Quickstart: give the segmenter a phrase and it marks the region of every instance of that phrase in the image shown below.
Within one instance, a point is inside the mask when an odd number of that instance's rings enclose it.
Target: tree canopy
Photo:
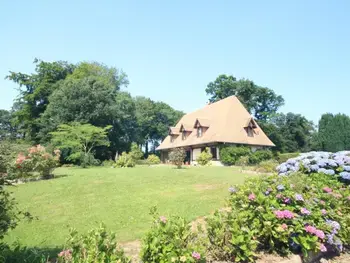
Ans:
[[[254,82],[247,79],[243,79],[237,80],[234,76],[230,75],[226,75],[222,74],[217,77],[214,81],[209,83],[206,89],[206,93],[211,96],[209,100],[211,102],[215,102],[217,101],[233,95],[237,96],[239,100],[243,103],[247,110],[259,121],[265,121],[272,117],[283,104],[284,106],[284,100],[282,96],[278,95],[272,90],[268,88],[258,86]]]

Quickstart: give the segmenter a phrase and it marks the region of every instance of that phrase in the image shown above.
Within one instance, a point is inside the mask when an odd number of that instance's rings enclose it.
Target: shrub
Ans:
[[[123,152],[121,156],[120,155],[116,162],[116,167],[134,167],[135,165],[135,161],[130,154],[128,154],[125,152]]]
[[[249,156],[241,156],[235,163],[235,165],[243,167],[247,166],[249,163]]]
[[[107,167],[111,167],[115,166],[116,163],[112,160],[106,160],[102,162],[102,166]]]
[[[10,164],[15,157],[21,152],[26,152],[30,145],[24,144],[18,142],[4,141],[0,141],[0,174],[3,173],[7,173],[7,171],[10,166]]]
[[[350,188],[328,175],[322,174],[312,174],[308,176],[301,174],[295,174],[289,177],[276,175],[251,179],[239,187],[230,187],[231,195],[229,201],[230,210],[226,212],[217,212],[208,219],[209,250],[216,258],[225,259],[235,258],[236,261],[252,261],[257,250],[266,250],[270,252],[276,252],[284,255],[291,252],[303,252],[305,256],[312,251],[338,250],[342,251],[344,245],[350,245],[350,229],[349,225],[350,217]]]
[[[160,158],[156,155],[152,154],[150,155],[149,155],[147,159],[147,163],[150,165],[156,165],[161,163]]]
[[[279,163],[283,163],[287,161],[289,159],[297,157],[301,154],[299,153],[277,153],[277,155],[276,159]]]
[[[249,156],[249,163],[253,165],[259,164],[260,162],[272,159],[273,157],[273,155],[271,151],[267,150],[259,150],[253,153]]]
[[[238,159],[242,156],[248,156],[251,154],[251,150],[249,148],[245,147],[238,147],[232,146],[229,146],[221,148],[220,153],[220,158],[222,163],[226,165],[234,165]]]
[[[266,172],[267,173],[271,173],[276,172],[276,167],[278,166],[278,162],[275,160],[267,160],[259,163],[256,170],[258,171],[256,172],[262,172],[262,173]]]
[[[77,231],[73,230],[71,231],[70,236],[67,241],[66,248],[58,254],[58,263],[79,263],[92,262],[107,263],[114,262],[127,263],[131,262],[129,258],[126,257],[123,250],[119,248],[114,234],[107,233],[105,228],[103,225],[98,228],[90,231],[87,235],[79,235]]]
[[[191,227],[188,221],[181,217],[175,217],[167,218],[163,216],[159,216],[155,208],[154,207],[151,211],[154,220],[152,227],[143,240],[141,255],[141,259],[143,263],[164,262],[170,262],[179,263],[183,262],[187,263],[194,262],[205,262],[205,258],[201,247],[198,243],[198,236],[191,231]]]
[[[44,178],[50,178],[52,175],[52,170],[58,166],[60,157],[60,150],[55,150],[53,155],[47,152],[46,151],[45,147],[40,145],[31,147],[28,151],[28,154],[23,153],[19,153],[15,161],[12,162],[9,168],[9,173],[11,177],[20,178],[31,176],[36,172],[40,174]]]
[[[179,168],[183,165],[186,154],[184,149],[182,148],[174,148],[169,154],[169,161],[175,165]]]
[[[315,152],[303,153],[299,156],[288,160],[284,163],[280,164],[277,168],[278,173],[281,175],[288,175],[300,171],[308,174],[316,172],[329,175],[336,176],[342,181],[346,183],[350,183],[350,151],[344,151],[335,153],[321,152]]]
[[[209,148],[207,146],[204,151],[203,150],[199,156],[198,156],[197,160],[198,164],[203,165],[203,166],[206,165],[210,164],[212,157],[212,155]]]
[[[131,157],[135,161],[140,160],[143,156],[144,155],[142,151],[139,146],[135,143],[133,142],[131,145],[131,149],[129,153]]]
[[[90,153],[86,153],[82,152],[81,154],[80,161],[80,165],[82,168],[86,168],[90,166],[96,166],[100,165],[100,161],[94,157],[94,154]]]

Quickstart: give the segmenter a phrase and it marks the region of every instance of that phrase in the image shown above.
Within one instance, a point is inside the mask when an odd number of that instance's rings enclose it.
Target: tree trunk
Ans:
[[[149,152],[148,147],[148,141],[146,141],[145,144],[145,158],[149,157],[148,156],[148,150]]]

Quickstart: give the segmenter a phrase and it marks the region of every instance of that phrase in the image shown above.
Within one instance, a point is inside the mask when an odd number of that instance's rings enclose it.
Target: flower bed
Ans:
[[[245,261],[254,261],[257,251],[275,252],[285,255],[291,252],[307,255],[311,252],[343,251],[345,245],[350,245],[350,187],[343,184],[331,176],[324,174],[313,174],[309,175],[299,174],[295,174],[288,176],[280,176],[276,175],[249,180],[243,186],[229,188],[231,195],[228,203],[232,209],[225,213],[216,212],[208,221],[209,252],[216,260]]]
[[[285,162],[279,165],[277,168],[279,175],[288,175],[292,173],[300,171],[307,174],[316,173],[321,173],[329,175],[335,175],[341,180],[347,183],[350,183],[350,151],[342,151],[337,153],[321,152],[313,152],[303,153],[299,156],[294,158],[289,159]]]

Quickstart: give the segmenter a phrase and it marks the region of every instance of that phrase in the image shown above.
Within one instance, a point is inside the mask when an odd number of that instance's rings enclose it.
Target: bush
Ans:
[[[144,155],[142,151],[139,146],[135,143],[133,142],[131,145],[131,149],[129,153],[131,157],[135,161],[140,160],[143,156]]]
[[[21,152],[26,152],[30,145],[20,143],[16,142],[6,141],[0,141],[0,174],[3,173],[7,173],[7,171],[10,166],[10,164],[15,157]]]
[[[212,157],[212,155],[209,148],[207,146],[204,151],[203,150],[199,156],[198,156],[197,160],[198,164],[202,165],[202,166],[210,164]]]
[[[155,208],[154,207],[151,211],[154,220],[152,227],[143,240],[141,255],[141,259],[143,263],[164,262],[170,262],[179,263],[183,262],[187,263],[194,262],[205,262],[205,258],[201,247],[198,243],[198,236],[191,231],[191,227],[188,221],[181,217],[177,217],[167,218],[163,216],[159,216]]]
[[[83,153],[82,151],[80,159],[80,165],[82,168],[86,168],[90,166],[96,166],[100,165],[100,161],[94,157],[94,154],[90,153]]]
[[[295,174],[289,177],[275,175],[266,177],[250,179],[243,186],[230,188],[231,195],[229,201],[230,210],[225,212],[217,212],[208,219],[209,251],[218,259],[234,259],[238,261],[253,261],[255,252],[261,250],[278,253],[284,255],[292,252],[297,253],[301,252],[305,255],[313,251],[317,251],[335,250],[342,251],[343,247],[350,244],[350,189],[330,176],[323,174],[312,174],[308,176],[303,174]]]
[[[102,166],[107,167],[112,167],[116,165],[116,163],[112,160],[106,160],[102,162]]]
[[[169,154],[169,161],[175,165],[179,168],[183,165],[186,154],[184,149],[182,148],[174,148]]]
[[[9,171],[10,177],[18,178],[22,178],[30,176],[33,176],[35,172],[39,173],[43,178],[48,178],[52,177],[52,170],[58,166],[60,157],[60,150],[55,150],[53,155],[47,152],[46,151],[45,147],[41,146],[42,145],[37,145],[32,147],[28,149],[28,154],[23,153],[19,153],[15,161],[10,164]]]
[[[278,166],[278,162],[275,160],[267,160],[259,163],[256,170],[257,172],[266,173],[271,173],[276,172],[276,167]]]
[[[80,235],[74,230],[71,231],[70,236],[67,241],[66,248],[58,254],[58,263],[79,263],[92,262],[107,263],[114,262],[127,263],[131,262],[129,258],[126,257],[123,250],[119,248],[114,234],[107,233],[105,228],[103,225],[98,228],[91,231],[86,235]]]
[[[135,165],[135,161],[130,154],[128,154],[125,152],[123,152],[121,156],[120,155],[116,162],[116,167],[134,167]]]
[[[238,160],[241,156],[248,156],[251,154],[251,150],[249,148],[245,147],[228,146],[226,147],[221,148],[220,153],[220,158],[222,163],[226,165],[234,165]]]
[[[267,150],[259,150],[253,153],[249,156],[249,162],[251,165],[255,165],[258,164],[263,161],[270,160],[273,158],[273,155],[271,151]]]
[[[249,163],[249,156],[241,156],[235,163],[235,165],[243,167],[247,166]]]
[[[277,155],[276,159],[279,163],[283,163],[287,161],[289,159],[298,157],[301,154],[299,153],[286,153],[280,154],[282,153],[277,153]]]
[[[147,163],[150,165],[156,165],[161,163],[160,158],[156,155],[152,154],[150,155],[149,155],[147,159]]]

